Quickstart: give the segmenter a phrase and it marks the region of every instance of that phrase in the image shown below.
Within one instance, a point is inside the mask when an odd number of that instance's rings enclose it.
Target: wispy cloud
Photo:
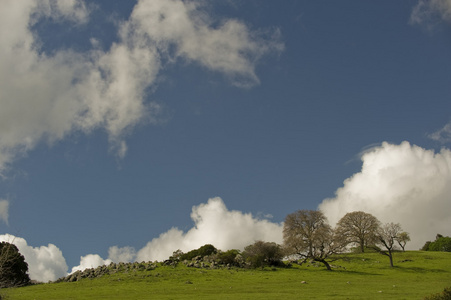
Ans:
[[[385,142],[379,147],[373,148],[362,155],[362,170],[344,181],[344,186],[338,189],[334,198],[324,200],[319,207],[327,216],[331,224],[335,224],[342,216],[348,212],[360,210],[373,214],[383,222],[399,222],[406,231],[410,232],[412,240],[409,246],[414,249],[420,248],[426,241],[431,239],[438,233],[446,234],[450,232],[451,224],[451,217],[448,213],[451,201],[451,150],[443,148],[439,154],[405,142],[398,145],[390,144]]]
[[[428,137],[435,141],[437,141],[441,143],[447,143],[451,142],[451,123],[448,123],[441,129],[433,133],[428,135]]]
[[[419,0],[415,7],[413,9],[410,18],[410,23],[424,26],[429,29],[439,22],[443,21],[447,22],[451,22],[451,0]]]
[[[9,212],[9,202],[8,200],[4,200],[0,199],[0,220],[4,221],[8,226]]]
[[[70,49],[56,50],[46,53],[38,46],[42,43],[31,25],[41,22],[58,21],[62,19],[89,26],[89,10],[82,0],[58,0],[54,1],[3,1],[0,5],[0,33],[2,44],[0,51],[0,107],[0,175],[14,159],[34,148],[39,142],[46,141],[50,143],[60,140],[75,131],[87,133],[102,127],[107,132],[112,149],[120,158],[126,154],[127,148],[125,141],[126,133],[142,122],[156,122],[162,106],[148,99],[149,87],[154,86],[159,74],[166,64],[182,60],[199,64],[210,70],[224,74],[234,84],[240,86],[250,86],[260,83],[254,69],[263,55],[283,50],[276,30],[265,34],[251,30],[243,23],[236,20],[220,20],[220,25],[216,26],[218,20],[211,20],[197,3],[177,0],[138,1],[129,19],[119,25],[119,40],[105,51],[98,48],[94,39],[92,49],[81,53]]]

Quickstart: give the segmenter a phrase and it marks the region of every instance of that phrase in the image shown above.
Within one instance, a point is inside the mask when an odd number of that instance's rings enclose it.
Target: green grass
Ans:
[[[411,251],[403,253],[394,253],[395,268],[390,268],[388,258],[376,253],[343,255],[331,264],[337,267],[331,273],[321,266],[307,265],[273,269],[269,268],[255,270],[243,269],[218,269],[214,270],[189,268],[180,264],[175,268],[162,266],[150,271],[133,271],[108,275],[95,279],[84,279],[78,282],[66,283],[53,283],[2,290],[4,296],[9,300],[20,299],[221,299],[421,299],[428,295],[442,291],[447,286],[451,286],[451,253]]]

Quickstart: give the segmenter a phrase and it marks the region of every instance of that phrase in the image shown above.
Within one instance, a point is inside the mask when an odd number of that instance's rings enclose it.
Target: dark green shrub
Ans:
[[[27,273],[28,271],[28,265],[25,261],[24,256],[20,254],[17,247],[13,244],[5,242],[0,242],[0,288],[24,286],[30,284],[30,279]]]
[[[239,255],[241,251],[234,249],[223,252],[219,252],[217,255],[217,258],[219,262],[220,263],[226,265],[228,264],[232,266],[238,266],[239,264],[236,260],[237,255]]]
[[[431,243],[431,241],[427,241],[420,250],[421,251],[429,251],[429,247]]]
[[[217,249],[212,245],[211,244],[207,244],[195,250],[192,250],[184,254],[180,255],[180,259],[181,261],[186,260],[192,260],[193,258],[198,256],[203,257],[213,254],[217,253]]]
[[[451,252],[451,237],[442,237],[444,236],[437,238],[435,241],[430,243],[428,249],[428,251],[438,251]]]
[[[268,242],[258,241],[253,244],[246,247],[243,253],[243,256],[250,267],[255,267],[253,268],[268,266],[282,266],[282,259],[284,255],[281,246],[273,242]]]

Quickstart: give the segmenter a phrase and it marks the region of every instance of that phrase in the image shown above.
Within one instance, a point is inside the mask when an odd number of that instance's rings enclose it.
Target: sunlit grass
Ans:
[[[332,262],[335,267],[332,273],[320,265],[294,265],[290,268],[240,269],[203,269],[189,268],[180,264],[176,267],[162,266],[150,271],[130,271],[126,273],[118,273],[94,279],[84,279],[78,282],[66,283],[52,283],[13,289],[2,290],[7,299],[180,299],[421,299],[425,296],[442,291],[444,287],[451,286],[451,253],[413,251],[394,254],[395,268],[390,268],[388,258],[376,253],[342,255]]]

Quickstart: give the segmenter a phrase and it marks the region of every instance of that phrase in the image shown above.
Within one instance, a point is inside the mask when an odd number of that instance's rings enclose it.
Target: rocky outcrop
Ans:
[[[126,272],[135,270],[137,271],[154,270],[157,266],[157,262],[145,262],[137,263],[139,262],[129,263],[124,263],[112,263],[109,265],[103,265],[96,268],[89,268],[82,271],[77,271],[68,275],[68,276],[60,278],[54,282],[73,282],[78,281],[85,278],[91,278],[89,279],[98,278],[107,275],[113,274],[119,272]]]
[[[145,262],[137,263],[139,262],[129,263],[112,263],[108,265],[103,265],[96,268],[91,268],[69,274],[68,276],[60,278],[54,282],[75,282],[85,278],[91,279],[113,274],[118,272],[143,271],[153,270],[161,266],[170,266],[175,267],[179,264],[182,264],[188,267],[210,269],[225,268],[229,269],[232,267],[250,267],[245,262],[241,255],[236,256],[233,264],[229,263],[225,264],[214,255],[209,256],[197,256],[190,260],[181,261],[177,259],[170,259],[166,260],[161,263],[157,262]]]

